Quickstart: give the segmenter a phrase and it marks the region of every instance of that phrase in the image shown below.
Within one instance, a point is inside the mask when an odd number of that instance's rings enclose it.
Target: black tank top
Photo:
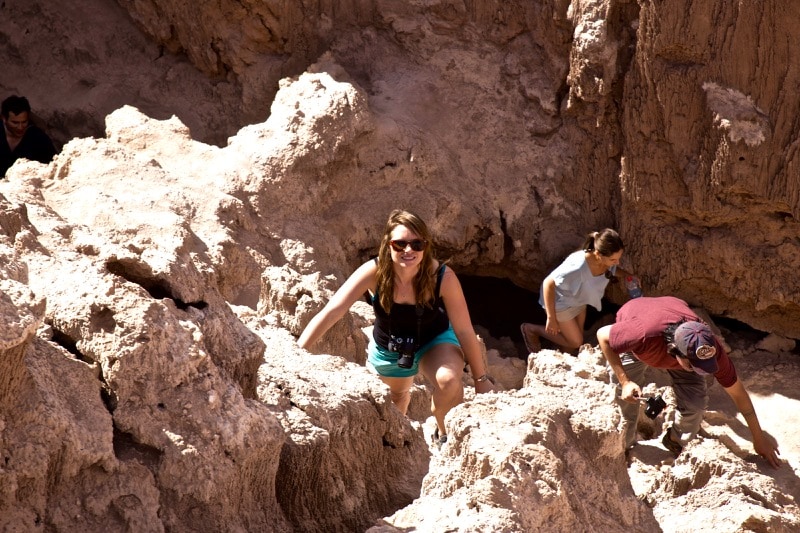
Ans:
[[[415,351],[448,329],[450,324],[440,292],[445,265],[441,265],[437,272],[437,281],[435,289],[435,297],[432,307],[393,303],[390,314],[386,312],[380,304],[377,293],[371,298],[376,317],[373,329],[373,338],[378,345],[391,351],[389,345],[397,346],[397,338],[406,346],[413,345]],[[418,317],[418,310],[421,311]]]

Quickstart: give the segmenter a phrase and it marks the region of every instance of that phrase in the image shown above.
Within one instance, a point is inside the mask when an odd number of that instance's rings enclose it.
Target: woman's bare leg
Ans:
[[[433,387],[433,392],[431,402],[431,411],[436,420],[440,435],[445,435],[446,431],[444,422],[446,414],[454,407],[463,401],[464,392],[462,380],[464,361],[460,348],[452,344],[444,343],[435,346],[424,354],[420,362],[420,369],[424,376]]]
[[[410,389],[413,383],[414,377],[394,377],[378,376],[382,381],[390,387],[390,396],[393,403],[400,411],[404,415],[406,415],[410,401]]]
[[[537,337],[546,339],[566,349],[571,350],[578,348],[582,345],[584,340],[583,325],[585,323],[586,311],[584,310],[575,318],[568,320],[559,322],[561,331],[555,335],[548,333],[543,325],[528,323],[523,324],[521,328],[527,345],[535,347],[538,342]]]

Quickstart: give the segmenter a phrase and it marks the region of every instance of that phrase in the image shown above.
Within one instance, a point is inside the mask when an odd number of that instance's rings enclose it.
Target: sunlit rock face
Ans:
[[[63,144],[72,136],[102,135],[104,116],[127,103],[160,120],[175,115],[190,128],[193,137],[222,146],[245,124],[265,121],[283,78],[300,74],[327,53],[361,87],[376,118],[375,128],[350,159],[349,177],[365,189],[391,194],[391,201],[374,206],[368,226],[385,216],[385,204],[415,206],[433,223],[440,221],[440,248],[462,272],[505,277],[526,288],[537,289],[543,277],[591,231],[607,226],[619,228],[627,245],[625,264],[642,277],[647,294],[673,294],[764,331],[800,338],[796,280],[798,191],[796,103],[788,88],[796,82],[792,25],[798,8],[772,2],[718,9],[700,2],[678,1],[641,6],[632,1],[467,3],[446,1],[411,4],[388,2],[269,3],[250,1],[195,4],[168,0],[120,1],[119,6],[80,4],[65,10],[48,4],[7,2],[0,26],[13,50],[5,90],[30,95],[36,111]],[[62,43],[64,54],[51,54],[52,42]],[[61,72],[43,79],[40,72]],[[404,185],[419,182],[421,191]],[[15,23],[31,18],[36,25]]]
[[[714,314],[734,317],[761,330],[800,338],[797,267],[800,262],[800,230],[797,219],[800,214],[800,174],[797,145],[797,96],[786,90],[800,81],[792,56],[798,37],[788,30],[800,14],[800,7],[769,2],[756,5],[726,6],[718,10],[703,2],[675,2],[644,5],[639,15],[635,58],[626,74],[622,122],[625,147],[621,176],[620,226],[630,245],[635,263],[653,292],[679,295]]]
[[[796,9],[774,3],[713,9],[700,2],[634,2],[372,3],[283,4],[120,1],[114,8],[82,2],[59,13],[48,3],[6,1],[0,30],[16,51],[8,64],[15,82],[1,88],[26,94],[64,142],[52,165],[20,161],[0,184],[0,398],[0,530],[266,531],[457,530],[618,529],[680,531],[682,523],[701,515],[721,530],[798,528],[798,447],[794,433],[797,319],[797,134],[793,21]],[[447,418],[451,441],[444,450],[428,450],[430,387],[417,382],[407,420],[391,404],[386,387],[363,365],[371,308],[361,301],[308,353],[293,341],[355,267],[375,255],[387,214],[398,206],[422,214],[436,237],[437,252],[457,273],[501,277],[536,291],[543,277],[596,228],[618,227],[627,245],[622,264],[640,275],[648,295],[674,294],[705,310],[773,333],[755,344],[722,327],[766,429],[777,437],[788,466],[771,477],[753,456],[746,429],[717,386],[701,437],[675,462],[657,444],[664,419],[641,428],[644,446],[625,457],[613,391],[593,337],[577,358],[546,350],[520,365],[510,339],[491,339],[488,361],[502,392],[475,398],[466,373],[467,401]],[[55,33],[73,53],[50,59]],[[39,73],[49,60],[60,74],[45,84]],[[607,296],[620,304],[626,297],[614,286]]]

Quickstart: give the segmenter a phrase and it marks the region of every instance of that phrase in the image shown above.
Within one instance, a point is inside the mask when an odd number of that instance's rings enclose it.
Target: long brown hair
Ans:
[[[436,276],[432,268],[435,260],[433,252],[432,239],[429,229],[422,219],[415,214],[405,210],[398,209],[391,212],[385,228],[379,250],[376,276],[379,301],[383,309],[389,314],[393,301],[395,282],[390,243],[392,231],[399,226],[404,226],[426,242],[423,252],[423,257],[413,283],[416,303],[431,308],[435,295]]]

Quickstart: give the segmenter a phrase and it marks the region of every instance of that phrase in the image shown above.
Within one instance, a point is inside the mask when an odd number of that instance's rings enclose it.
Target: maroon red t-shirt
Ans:
[[[621,307],[616,316],[616,321],[611,327],[609,339],[610,348],[617,353],[632,352],[638,359],[650,366],[657,368],[679,370],[683,369],[679,362],[667,352],[663,332],[669,325],[684,319],[691,321],[702,321],[683,300],[669,296],[663,297],[641,297],[630,300]],[[717,338],[715,336],[716,358],[719,370],[713,375],[722,387],[729,387],[736,383],[737,375],[733,364]]]

